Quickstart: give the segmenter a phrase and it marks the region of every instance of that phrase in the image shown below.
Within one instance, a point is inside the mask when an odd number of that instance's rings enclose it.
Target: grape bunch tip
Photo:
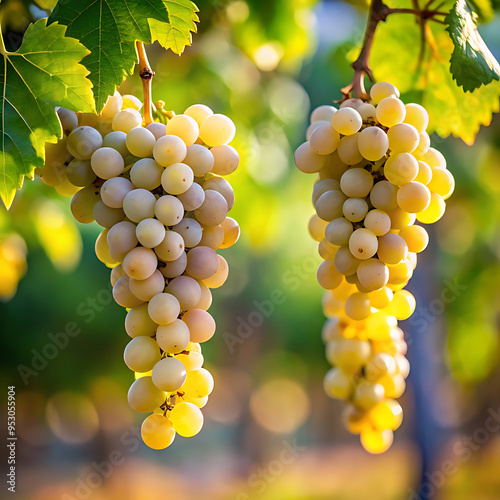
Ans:
[[[216,324],[208,310],[212,302],[211,289],[221,287],[228,277],[228,262],[215,251],[231,247],[239,238],[240,230],[236,221],[227,215],[234,203],[234,192],[225,177],[235,171],[239,162],[238,152],[230,145],[236,130],[231,119],[200,104],[192,105],[182,114],[173,116],[165,123],[155,122],[145,126],[140,111],[142,104],[137,97],[116,92],[107,101],[100,115],[80,114],[61,108],[56,109],[65,135],[58,143],[47,145],[45,166],[35,171],[47,185],[54,186],[60,195],[72,196],[71,211],[76,220],[86,224],[96,221],[103,229],[95,243],[96,256],[111,269],[110,279],[115,301],[126,309],[125,330],[131,338],[124,351],[124,362],[136,375],[128,393],[128,403],[137,412],[149,413],[141,427],[142,438],[149,447],[157,450],[167,448],[178,434],[184,437],[196,436],[204,424],[202,411],[214,386],[213,376],[203,366],[204,360],[200,344],[209,340],[215,334]]]
[[[417,104],[403,104],[397,87],[387,82],[378,82],[371,89],[369,102],[354,98],[345,100],[338,109],[329,105],[321,105],[312,112],[305,142],[295,151],[295,164],[301,172],[318,175],[311,196],[316,212],[309,220],[309,233],[319,245],[319,253],[323,260],[317,271],[318,282],[325,290],[322,301],[323,311],[327,318],[322,331],[327,360],[332,366],[324,378],[324,390],[329,397],[346,401],[343,420],[348,431],[360,435],[361,444],[369,453],[383,453],[393,444],[393,433],[402,423],[403,411],[396,399],[403,394],[410,367],[405,355],[407,347],[397,321],[409,319],[417,305],[412,294],[404,289],[417,265],[417,254],[426,249],[429,239],[426,229],[414,223],[432,224],[444,215],[447,200],[454,190],[454,179],[442,154],[431,146],[426,130],[429,118],[425,109]]]

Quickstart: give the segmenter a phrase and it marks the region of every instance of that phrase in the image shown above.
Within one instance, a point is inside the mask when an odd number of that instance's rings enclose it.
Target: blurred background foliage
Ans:
[[[198,437],[179,441],[165,453],[156,453],[139,444],[135,432],[140,419],[128,408],[125,395],[133,377],[121,360],[126,341],[123,310],[111,301],[108,271],[92,254],[98,225],[77,226],[69,212],[69,201],[38,180],[26,183],[10,211],[0,210],[0,296],[2,379],[16,386],[20,491],[26,499],[82,498],[109,499],[176,498],[293,500],[418,498],[411,492],[426,485],[438,499],[492,499],[500,497],[500,435],[491,432],[481,441],[477,430],[484,429],[486,418],[500,412],[499,327],[500,295],[500,182],[497,172],[500,161],[500,120],[480,132],[472,149],[459,139],[432,137],[433,145],[444,153],[458,184],[445,216],[431,231],[433,243],[426,249],[411,287],[418,299],[418,312],[405,326],[412,369],[404,398],[405,420],[392,449],[381,457],[368,457],[340,425],[340,404],[326,400],[321,381],[327,368],[320,333],[323,322],[320,287],[316,283],[317,249],[307,233],[307,221],[313,211],[310,196],[313,181],[293,168],[293,149],[302,141],[310,108],[340,98],[339,89],[353,77],[349,64],[360,44],[366,15],[364,2],[296,0],[199,1],[201,23],[192,47],[180,58],[155,45],[147,48],[156,76],[153,81],[154,97],[178,112],[199,101],[233,118],[238,131],[234,144],[241,154],[241,167],[230,177],[238,199],[232,213],[243,229],[239,244],[223,254],[230,264],[230,278],[224,287],[215,291],[212,309],[219,332],[206,346],[206,361],[216,378],[216,388],[206,408],[206,427]],[[4,0],[0,6],[0,18],[9,48],[18,48],[25,26],[53,5],[51,1]],[[389,66],[405,69],[405,55],[392,56],[388,47],[375,53],[381,77]],[[480,29],[494,55],[500,57],[499,17]],[[116,451],[124,458],[107,478],[93,474]],[[123,84],[120,91],[141,96],[141,84],[136,74]],[[406,101],[422,97],[407,83],[402,98]],[[75,324],[80,334],[57,335]],[[431,480],[421,475],[430,470],[442,473]],[[444,472],[447,459],[454,465],[453,473]]]

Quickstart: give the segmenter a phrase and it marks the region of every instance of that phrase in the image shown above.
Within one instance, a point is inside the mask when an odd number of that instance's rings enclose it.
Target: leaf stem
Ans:
[[[416,15],[419,19],[420,24],[424,24],[427,19],[432,20],[436,22],[444,24],[444,22],[434,17],[448,14],[445,12],[441,12],[436,9],[428,9],[434,0],[429,0],[423,9],[418,8],[418,1],[414,0],[413,4],[415,8],[391,8],[386,5],[383,0],[372,0],[362,46],[358,58],[353,62],[351,66],[354,70],[354,76],[352,82],[347,86],[341,89],[343,96],[343,100],[348,99],[351,93],[355,96],[365,100],[369,97],[364,86],[364,78],[366,74],[372,82],[373,78],[369,65],[369,58],[373,43],[375,32],[379,22],[385,22],[387,18],[390,14],[411,14]]]
[[[136,42],[137,49],[139,60],[140,74],[143,84],[143,93],[144,99],[143,110],[143,117],[146,124],[147,125],[153,122],[152,111],[152,78],[155,74],[151,69],[143,42]]]
[[[0,54],[4,55],[2,56],[7,56],[8,54],[8,53],[5,46],[2,30],[0,25]]]

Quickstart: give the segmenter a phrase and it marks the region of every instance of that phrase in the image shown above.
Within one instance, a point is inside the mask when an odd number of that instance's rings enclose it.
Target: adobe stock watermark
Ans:
[[[425,480],[420,486],[418,492],[410,488],[407,500],[416,500],[429,499],[433,498],[437,491],[444,486],[448,478],[455,474],[458,470],[459,466],[470,460],[474,453],[489,442],[492,436],[500,431],[500,407],[496,410],[488,409],[488,414],[482,426],[478,427],[469,435],[463,435],[456,441],[452,448],[452,457],[444,460],[441,464],[434,472],[425,474]]]
[[[275,311],[277,306],[284,304],[288,298],[288,293],[296,291],[302,286],[305,281],[310,280],[312,276],[316,274],[318,265],[321,260],[319,256],[315,257],[311,256],[302,260],[300,264],[296,264],[281,274],[281,281],[283,287],[274,289],[270,292],[269,297],[262,300],[253,300],[254,309],[243,317],[240,315],[236,317],[236,321],[237,325],[233,333],[225,332],[223,336],[224,341],[230,353],[234,354],[236,346],[243,344],[258,329],[264,324],[265,320],[272,316]]]
[[[48,366],[50,361],[54,360],[69,344],[71,338],[75,338],[82,333],[81,321],[68,321],[60,331],[47,334],[47,342],[39,349],[30,349],[31,359],[29,364],[18,364],[17,370],[25,386],[29,384],[30,379],[37,376]],[[93,322],[97,315],[113,302],[111,287],[107,287],[98,291],[94,297],[88,297],[83,301],[78,304],[75,310],[75,314],[87,325]]]
[[[141,444],[140,429],[138,426],[131,426],[129,430],[123,432],[120,438],[120,443],[124,448],[121,450],[115,449],[109,453],[106,460],[99,462],[93,461],[89,467],[90,471],[80,475],[75,480],[76,485],[73,494],[65,493],[61,495],[61,500],[85,500],[91,497],[95,490],[102,486],[104,481],[110,477],[117,468],[122,466],[126,463],[127,456],[138,450]]]
[[[276,458],[268,462],[264,467],[260,467],[253,473],[249,476],[247,481],[248,487],[248,492],[242,492],[238,494],[235,500],[247,500],[254,499],[256,495],[260,495],[264,493],[269,485],[273,483],[277,478],[283,474],[287,466],[291,465],[307,448],[297,444],[296,439],[291,443],[286,440],[282,442],[282,447]]]
[[[467,286],[462,285],[458,282],[458,278],[456,278],[452,281],[445,279],[439,296],[432,300],[429,304],[425,305],[417,304],[417,308],[411,318],[408,320],[411,327],[410,331],[413,333],[422,333],[444,313],[446,309],[446,306],[454,302],[467,288]],[[411,343],[412,336],[408,339]]]

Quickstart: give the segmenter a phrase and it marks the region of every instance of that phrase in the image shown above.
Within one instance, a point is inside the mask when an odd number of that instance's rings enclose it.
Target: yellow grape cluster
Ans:
[[[59,193],[72,196],[71,209],[75,219],[83,223],[97,222],[103,229],[96,241],[95,250],[98,258],[112,270],[110,278],[115,301],[127,310],[124,329],[131,338],[125,349],[124,362],[136,375],[128,393],[129,404],[136,411],[150,414],[143,422],[141,431],[144,442],[153,449],[164,449],[172,443],[176,434],[186,437],[197,435],[203,424],[202,411],[214,386],[213,376],[202,366],[204,361],[200,345],[214,335],[216,327],[213,317],[207,312],[212,302],[211,289],[221,287],[228,277],[228,262],[215,251],[231,247],[239,238],[240,230],[236,221],[227,215],[234,203],[234,192],[225,177],[235,171],[239,162],[239,154],[230,144],[235,134],[235,126],[229,118],[199,104],[191,106],[179,115],[172,114],[166,123],[155,122],[145,126],[140,111],[142,104],[135,96],[121,96],[117,91],[107,102],[100,115],[77,114],[62,108],[57,110],[65,134],[58,144],[48,146],[45,166],[37,172],[45,183],[55,187]]]
[[[413,295],[404,289],[416,268],[417,256],[428,245],[428,234],[422,226],[414,223],[430,224],[440,219],[445,211],[445,201],[454,191],[454,178],[447,168],[443,155],[431,146],[427,131],[428,115],[424,107],[413,103],[405,105],[399,98],[399,90],[390,83],[380,82],[371,87],[369,103],[359,99],[347,99],[337,109],[332,106],[321,106],[313,110],[305,141],[295,152],[295,164],[303,173],[318,174],[313,190],[312,199],[316,212],[309,221],[309,233],[319,244],[319,253],[324,260],[319,266],[317,276],[319,284],[326,290],[323,297],[323,309],[327,319],[322,334],[326,347],[326,357],[332,367],[325,376],[324,388],[328,396],[347,401],[343,422],[351,433],[360,434],[361,444],[370,453],[382,453],[392,445],[393,433],[402,423],[402,409],[396,400],[403,394],[409,370],[403,333],[397,323],[412,316],[416,305]]]
[[[24,239],[18,233],[11,233],[0,237],[0,300],[10,300],[15,294],[17,290],[19,282],[25,274],[27,270],[27,246]]]

